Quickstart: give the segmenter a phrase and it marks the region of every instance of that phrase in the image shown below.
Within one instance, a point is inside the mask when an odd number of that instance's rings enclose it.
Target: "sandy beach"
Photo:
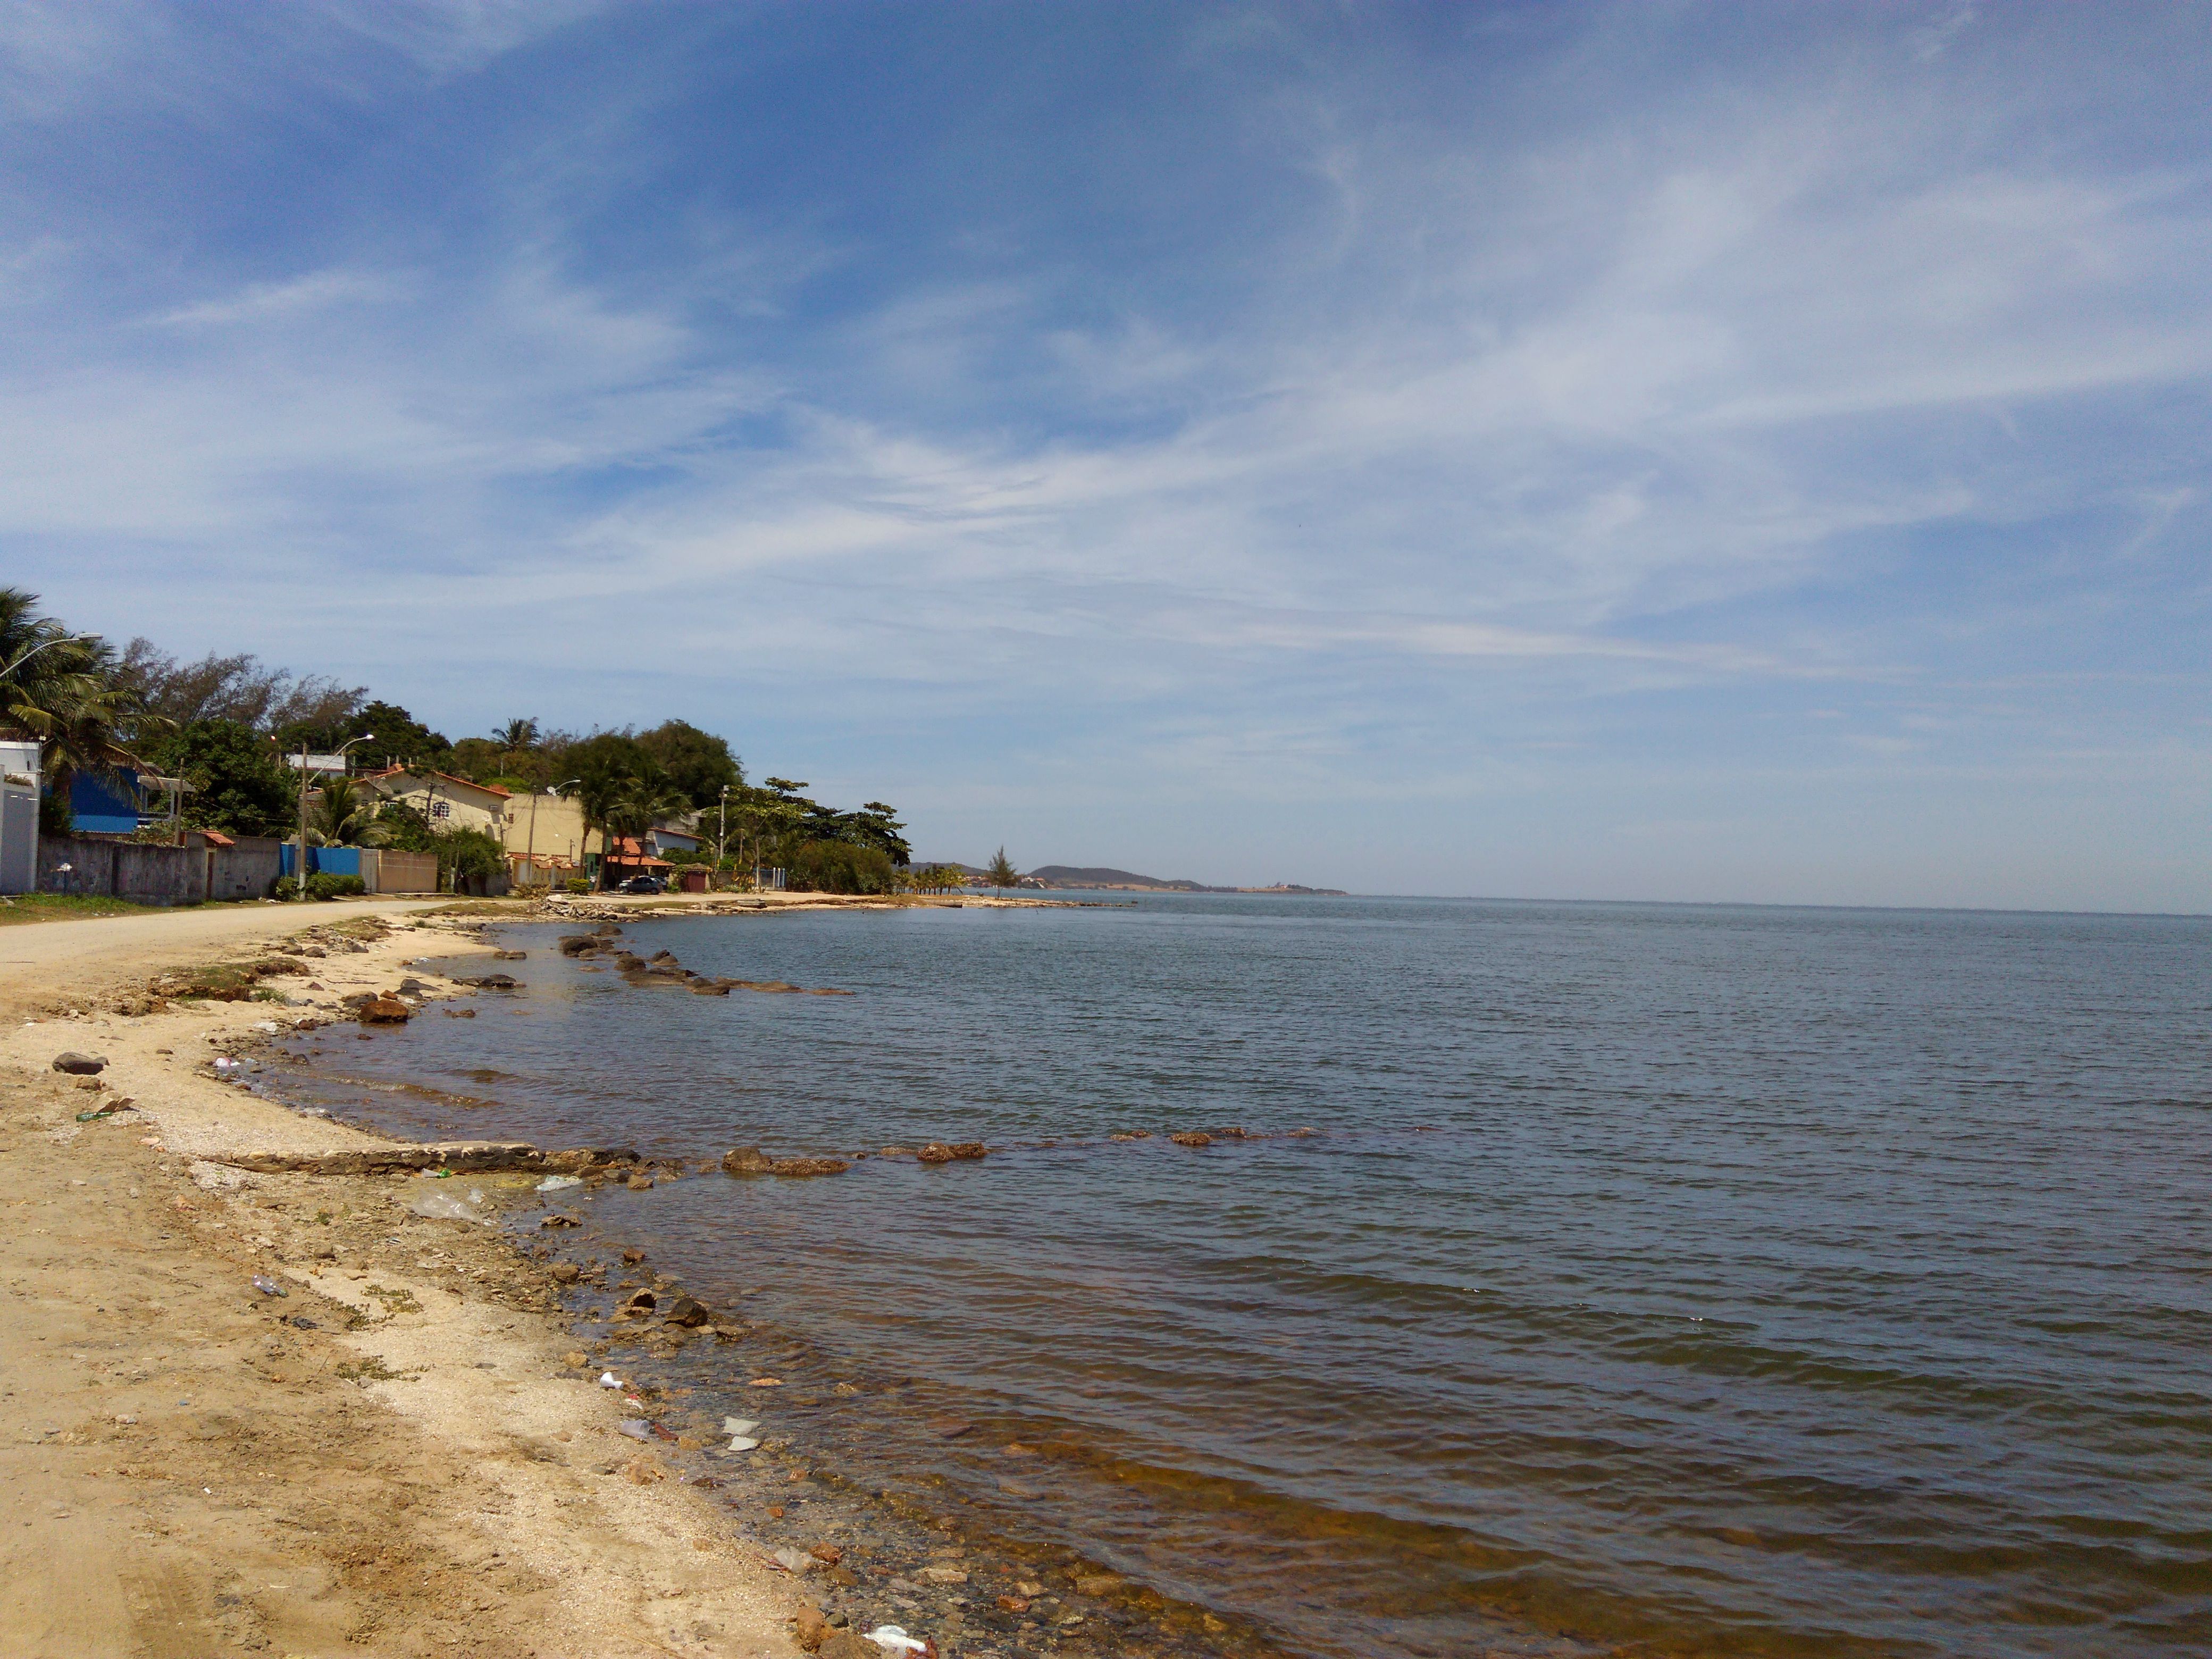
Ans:
[[[0,1651],[39,1659],[131,1654],[185,1659],[233,1650],[282,1655],[722,1656],[788,1652],[806,1600],[792,1578],[733,1536],[729,1509],[615,1427],[661,1407],[598,1385],[599,1369],[564,1332],[550,1273],[486,1227],[410,1213],[405,1177],[251,1173],[222,1160],[244,1154],[317,1154],[377,1146],[372,1139],[263,1100],[219,1077],[210,1060],[295,1019],[333,1018],[344,994],[395,988],[411,957],[491,949],[418,902],[245,908],[23,926],[0,934],[0,1197],[8,1316],[0,1324],[0,1461],[8,1486],[0,1574]],[[309,972],[261,981],[288,1001],[162,1000],[149,986],[210,960],[249,961],[313,927]],[[826,1652],[881,1653],[853,1634],[813,1627]],[[65,1051],[105,1058],[94,1079],[54,1070]],[[134,1103],[86,1122],[80,1116],[124,1097]],[[434,990],[415,1017],[437,1018]]]

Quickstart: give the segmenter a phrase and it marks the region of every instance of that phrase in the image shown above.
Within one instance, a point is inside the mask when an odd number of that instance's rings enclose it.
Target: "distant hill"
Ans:
[[[1191,880],[1160,878],[1115,868],[1098,866],[1068,866],[1050,864],[1026,873],[1048,888],[1165,890],[1199,892],[1213,890]]]

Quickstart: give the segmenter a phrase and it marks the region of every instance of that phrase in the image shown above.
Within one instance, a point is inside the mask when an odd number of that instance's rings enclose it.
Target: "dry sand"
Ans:
[[[0,933],[0,1652],[13,1659],[196,1658],[236,1650],[313,1659],[458,1654],[555,1659],[791,1654],[798,1591],[736,1539],[729,1514],[613,1430],[636,1409],[578,1366],[544,1269],[488,1229],[407,1213],[392,1178],[246,1174],[218,1161],[237,1152],[318,1152],[377,1145],[366,1135],[264,1102],[210,1074],[207,1062],[271,1018],[284,1023],[316,1011],[253,1001],[173,1004],[135,1018],[101,1011],[162,969],[246,953],[307,925],[380,915],[399,925],[381,941],[310,962],[318,992],[291,977],[273,983],[317,1003],[398,983],[409,957],[454,955],[471,943],[404,902],[276,907],[25,926]],[[51,1069],[64,1049],[106,1055],[100,1091]],[[120,1095],[137,1108],[83,1124],[76,1115]],[[255,1273],[287,1288],[282,1299],[255,1291]]]

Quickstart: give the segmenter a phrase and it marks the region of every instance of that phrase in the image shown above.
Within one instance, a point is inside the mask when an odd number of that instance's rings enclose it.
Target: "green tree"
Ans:
[[[672,719],[636,736],[635,742],[657,765],[672,788],[684,797],[688,808],[704,810],[718,805],[724,786],[734,791],[744,784],[742,767],[726,740],[682,720]]]
[[[898,880],[896,867],[882,849],[840,840],[814,840],[793,842],[779,853],[779,861],[786,867],[791,886],[797,890],[849,894],[879,894],[895,891]]]
[[[453,746],[449,740],[416,720],[403,707],[375,700],[338,724],[293,723],[282,727],[276,735],[287,751],[295,752],[303,745],[312,751],[326,752],[353,738],[365,735],[368,740],[357,745],[359,757],[369,766],[380,768],[387,763],[442,769],[449,764]]]
[[[283,834],[289,827],[297,802],[295,777],[280,767],[273,745],[243,723],[232,720],[210,719],[191,721],[171,730],[146,745],[146,754],[164,773],[182,777],[191,787],[183,798],[182,814],[190,827],[216,830],[234,835]]]
[[[318,800],[311,803],[308,835],[311,842],[317,845],[374,847],[386,845],[392,837],[375,802],[359,794],[347,778],[335,777],[325,781]]]
[[[987,878],[1001,894],[1006,888],[1018,885],[1019,875],[1007,857],[1005,848],[1000,846],[987,869]]]
[[[118,747],[117,726],[131,710],[131,701],[115,682],[116,659],[111,648],[95,635],[70,634],[63,624],[38,612],[36,596],[16,587],[0,587],[0,726],[40,743],[42,769],[63,792],[77,770],[109,771],[132,758]]]
[[[504,845],[487,831],[470,827],[433,833],[430,848],[438,857],[441,883],[456,893],[486,891],[493,879],[506,871]]]

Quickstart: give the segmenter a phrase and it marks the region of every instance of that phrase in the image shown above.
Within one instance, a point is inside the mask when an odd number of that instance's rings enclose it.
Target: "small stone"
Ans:
[[[839,1546],[826,1541],[818,1543],[811,1547],[809,1553],[817,1560],[833,1566],[840,1563],[842,1556],[842,1551]]]
[[[794,1637],[800,1649],[811,1652],[819,1648],[829,1635],[829,1628],[825,1617],[819,1609],[811,1605],[803,1605],[793,1616]]]
[[[1018,1613],[1028,1612],[1031,1604],[1026,1597],[1011,1595],[1001,1595],[995,1599],[998,1608],[1009,1613]]]
[[[51,1068],[56,1072],[83,1076],[94,1075],[105,1069],[108,1062],[106,1057],[88,1055],[75,1051],[66,1051],[54,1057]]]
[[[947,1565],[931,1565],[920,1569],[916,1577],[930,1583],[942,1585],[965,1584],[969,1576],[961,1569]]]
[[[647,1176],[638,1174],[630,1176],[625,1184],[629,1190],[642,1192],[652,1190],[654,1185],[653,1179]]]
[[[565,1261],[555,1264],[550,1270],[551,1277],[557,1282],[564,1285],[575,1283],[580,1276],[580,1268],[576,1263]]]
[[[835,1631],[823,1641],[817,1650],[819,1659],[883,1659],[886,1651],[851,1630]]]
[[[573,1350],[565,1355],[563,1363],[571,1368],[586,1368],[590,1363],[590,1356],[582,1350]]]
[[[621,1254],[621,1259],[625,1265],[634,1266],[643,1262],[647,1257],[645,1252],[641,1249],[633,1248],[624,1249]]]

